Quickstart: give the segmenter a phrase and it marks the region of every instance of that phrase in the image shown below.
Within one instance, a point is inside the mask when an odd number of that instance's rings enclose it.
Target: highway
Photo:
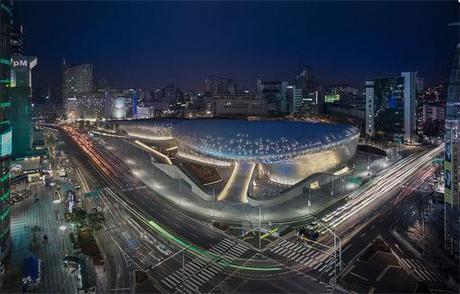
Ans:
[[[327,292],[331,287],[323,282],[318,282],[309,276],[291,269],[275,261],[270,260],[249,246],[212,228],[208,225],[187,216],[156,195],[137,180],[120,160],[108,154],[100,155],[105,150],[96,150],[88,138],[83,138],[69,129],[70,136],[64,136],[65,143],[70,149],[70,154],[79,161],[81,165],[97,182],[97,186],[103,190],[103,198],[107,198],[111,203],[119,203],[117,209],[127,210],[131,216],[124,219],[132,219],[151,235],[152,227],[156,233],[152,235],[161,241],[175,246],[180,245],[187,248],[184,264],[190,264],[190,268],[185,267],[185,271],[189,270],[189,275],[182,275],[176,271],[182,267],[182,258],[176,256],[156,267],[152,278],[162,283],[158,285],[159,290],[167,292],[178,290],[192,292],[196,289],[196,284],[201,281],[200,289],[211,289],[227,285],[229,273],[237,275],[240,282],[246,279],[245,286],[252,287],[261,281],[253,280],[254,271],[263,273],[257,275],[258,279],[271,279],[264,282],[266,289],[281,287],[288,289],[309,289],[313,292]],[[149,265],[145,256],[156,250],[151,244],[147,244],[146,248],[137,251],[134,264],[139,268],[147,268],[156,264],[155,260]],[[247,268],[246,264],[250,261],[252,265]],[[182,290],[180,284],[186,285]],[[204,255],[205,263],[201,263]],[[132,231],[131,227],[124,230]],[[286,273],[291,273],[288,279]],[[144,259],[142,263],[137,261]],[[191,243],[193,247],[188,248]],[[194,274],[197,274],[196,281]]]
[[[313,244],[295,237],[288,241],[297,245],[280,244],[270,249],[270,253],[273,258],[283,260],[283,262],[299,269],[305,268],[313,276],[319,275],[323,278],[330,279],[334,278],[334,266],[333,262],[334,240],[327,230],[333,231],[341,240],[342,258],[341,256],[342,265],[346,265],[371,242],[380,235],[389,242],[394,251],[406,258],[416,258],[414,254],[405,250],[403,245],[395,238],[391,231],[391,227],[403,216],[407,215],[408,211],[412,211],[415,202],[414,193],[424,180],[433,174],[435,170],[431,163],[433,158],[437,156],[443,149],[442,145],[429,151],[412,155],[390,167],[364,187],[352,193],[348,202],[322,217],[319,221],[324,228],[318,244]],[[303,258],[307,252],[313,252],[309,254],[308,258]],[[309,248],[304,252],[302,248]]]
[[[161,242],[169,242],[175,245],[190,246],[184,259],[185,268],[178,273],[183,264],[180,256],[172,258],[158,266],[154,279],[162,282],[157,286],[164,291],[178,290],[194,292],[197,288],[211,290],[217,287],[221,289],[239,287],[242,291],[263,286],[257,280],[263,279],[265,287],[272,290],[284,286],[291,290],[308,287],[320,291],[326,291],[326,285],[334,276],[333,239],[330,234],[324,234],[321,238],[321,244],[307,244],[294,236],[274,244],[263,252],[259,252],[250,246],[232,238],[182,213],[146,187],[132,175],[126,164],[103,148],[93,146],[89,139],[71,130],[67,130],[73,137],[67,137],[66,144],[73,147],[71,154],[76,157],[87,174],[97,180],[109,211],[126,210],[126,219],[136,219],[123,231],[135,231],[134,226],[138,226],[137,240],[145,234],[144,230],[154,229],[157,233],[166,230],[160,236]],[[342,264],[348,263],[371,241],[379,234],[394,240],[388,228],[395,222],[391,214],[404,213],[410,194],[408,189],[403,187],[411,186],[417,179],[429,176],[432,169],[431,160],[442,151],[443,145],[432,150],[412,155],[391,166],[364,187],[353,192],[345,204],[320,218],[321,224],[332,230],[342,239]],[[157,251],[149,242],[143,242],[146,247],[136,252],[140,256],[135,263],[140,268],[158,263],[158,256],[151,258],[152,252]],[[198,258],[210,253],[212,258],[203,263]],[[238,266],[230,266],[218,267],[229,260]],[[191,283],[193,273],[203,274]],[[117,237],[117,244],[122,244],[126,238]],[[110,207],[115,200],[120,203],[118,207]],[[395,250],[401,251],[401,247],[395,242]],[[302,277],[301,281],[294,282]],[[188,269],[189,275],[185,274]]]

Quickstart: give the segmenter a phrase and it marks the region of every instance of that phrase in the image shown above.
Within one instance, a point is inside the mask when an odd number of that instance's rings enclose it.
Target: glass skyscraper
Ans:
[[[9,170],[12,145],[12,130],[11,125],[8,119],[8,115],[10,104],[9,90],[10,82],[10,69],[11,63],[9,49],[10,35],[10,31],[12,16],[12,1],[0,1],[0,167],[1,165],[0,174],[0,251],[1,261],[3,261],[10,251],[11,238],[10,227],[10,219],[11,207],[9,203],[10,185],[10,177]]]
[[[460,252],[460,196],[459,192],[460,172],[459,165],[460,167],[460,43],[458,43],[456,49],[452,66],[448,88],[446,108],[445,139],[445,151],[444,168],[445,184],[444,207],[445,211],[444,215],[445,235],[445,249],[457,260],[459,260]]]

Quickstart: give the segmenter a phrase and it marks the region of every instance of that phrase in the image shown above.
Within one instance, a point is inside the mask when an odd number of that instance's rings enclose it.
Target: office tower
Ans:
[[[271,114],[277,114],[284,115],[289,113],[288,101],[287,94],[287,86],[288,88],[287,82],[275,81],[265,81],[257,80],[257,87],[260,92],[261,97],[266,101],[267,105],[267,111]]]
[[[457,262],[459,260],[460,224],[460,194],[459,190],[460,172],[459,166],[460,164],[460,43],[458,43],[456,48],[449,81],[446,108],[445,135],[445,153],[444,168],[445,184],[444,207],[444,242],[445,248]]]
[[[11,59],[11,74],[10,93],[11,101],[10,114],[9,116],[13,133],[13,152],[12,157],[17,158],[26,156],[28,152],[32,150],[32,140],[33,134],[31,105],[32,83],[32,70],[37,64],[37,57],[19,56],[13,56]]]
[[[421,84],[416,72],[403,72],[400,76],[376,78],[372,80],[366,81],[366,134],[373,138],[377,133],[387,139],[401,143],[405,142],[409,143],[416,142],[416,116],[417,94],[420,89]]]
[[[289,111],[290,115],[294,115],[299,113],[301,109],[303,102],[302,89],[298,88],[295,86],[289,85],[291,86],[287,86],[287,95],[289,107]]]
[[[21,56],[24,54],[23,33],[23,26],[21,25],[13,25],[11,32],[10,41],[10,55],[13,56]]]
[[[211,76],[205,80],[205,90],[212,95],[226,95],[230,94],[232,95],[236,94],[237,90],[237,86],[235,81],[232,79],[223,77]]]
[[[11,207],[9,203],[10,187],[9,169],[10,161],[10,157],[12,150],[12,132],[11,125],[8,119],[8,115],[10,103],[8,89],[10,82],[10,66],[11,64],[9,52],[10,28],[12,13],[12,2],[0,0],[0,167],[1,165],[0,174],[0,263],[2,263],[10,251],[11,238],[10,233],[10,213]]]
[[[303,98],[301,110],[302,114],[317,114],[319,111],[320,103],[319,98],[320,94],[313,80],[311,69],[309,66],[304,66],[300,71],[300,73],[296,76],[295,83],[296,88],[301,89]]]
[[[436,121],[444,121],[445,119],[445,107],[443,106],[438,105],[434,104],[424,104],[422,107],[422,122],[424,123],[428,123]]]
[[[404,81],[404,91],[403,95],[404,99],[404,142],[417,142],[416,133],[416,120],[417,116],[416,112],[417,100],[417,92],[422,90],[421,87],[424,87],[420,84],[420,80],[417,76],[417,72],[402,72],[401,75]]]
[[[309,66],[304,66],[296,77],[296,87],[301,89],[304,93],[308,93],[314,89],[314,85],[311,70]]]
[[[80,113],[78,100],[80,95],[92,92],[93,88],[93,68],[92,64],[86,64],[74,65],[68,66],[64,60],[63,69],[62,86],[64,110],[66,115],[69,120],[74,120],[80,118],[81,113]]]

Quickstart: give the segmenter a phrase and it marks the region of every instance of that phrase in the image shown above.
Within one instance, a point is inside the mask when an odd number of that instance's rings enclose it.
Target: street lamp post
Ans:
[[[262,219],[261,221],[262,215],[262,206],[259,206],[259,251],[261,248],[261,229],[262,229],[261,225]]]
[[[334,197],[334,175],[332,175],[331,188],[331,196]]]

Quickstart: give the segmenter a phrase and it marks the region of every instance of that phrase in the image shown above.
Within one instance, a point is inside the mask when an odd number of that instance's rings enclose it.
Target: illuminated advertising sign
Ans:
[[[444,168],[445,188],[444,201],[452,206],[453,205],[452,184],[452,144],[450,143],[446,143],[445,146],[445,153]]]
[[[451,143],[446,143],[445,146],[445,161],[450,162],[451,162],[452,156]]]
[[[28,67],[28,60],[26,59],[16,59],[18,60],[13,59],[12,62],[12,67],[16,68],[17,67]]]
[[[5,133],[1,134],[0,147],[0,157],[3,157],[11,154],[12,152],[12,133],[11,129]]]

